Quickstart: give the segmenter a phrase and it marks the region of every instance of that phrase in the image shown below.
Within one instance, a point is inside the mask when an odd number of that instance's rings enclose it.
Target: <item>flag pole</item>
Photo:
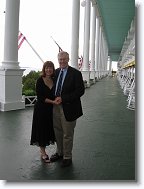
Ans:
[[[28,44],[32,49],[41,61],[44,63],[43,59],[42,59],[33,47],[26,38],[25,39]]]
[[[20,34],[18,36],[18,42],[23,35],[23,38],[18,46],[18,50],[20,48],[24,40],[25,40],[32,49],[34,52],[43,63],[45,62],[43,60],[33,47],[22,33],[19,31]]]

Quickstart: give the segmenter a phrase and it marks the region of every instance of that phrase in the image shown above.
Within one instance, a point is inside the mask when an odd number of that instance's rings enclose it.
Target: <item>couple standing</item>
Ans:
[[[81,72],[72,67],[68,65],[69,59],[69,54],[64,51],[60,51],[58,55],[59,68],[55,70],[54,65],[50,60],[44,63],[41,77],[37,81],[36,85],[37,101],[34,107],[33,119],[31,137],[30,145],[36,145],[40,147],[41,158],[47,163],[56,161],[62,159],[62,167],[66,167],[72,164],[72,153],[73,143],[74,129],[76,125],[76,119],[83,115],[80,97],[84,94],[85,90],[82,76]],[[57,149],[56,153],[51,156],[51,158],[47,155],[46,150],[46,146],[51,145],[49,144],[54,144],[55,140],[57,144]]]

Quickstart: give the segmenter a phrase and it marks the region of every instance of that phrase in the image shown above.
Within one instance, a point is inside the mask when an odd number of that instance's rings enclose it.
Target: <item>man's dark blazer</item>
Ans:
[[[78,118],[83,115],[82,107],[80,97],[84,94],[85,90],[85,89],[81,72],[74,68],[70,66],[68,66],[67,74],[66,74],[64,82],[62,88],[61,96],[62,100],[62,105],[65,117],[67,121],[73,121],[77,119]],[[55,85],[60,71],[60,68],[57,68],[55,74]]]

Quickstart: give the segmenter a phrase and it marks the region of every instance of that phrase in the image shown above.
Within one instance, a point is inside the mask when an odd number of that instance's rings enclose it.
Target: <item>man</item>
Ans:
[[[81,72],[72,67],[68,65],[69,59],[69,54],[66,52],[62,51],[58,53],[58,59],[59,65],[60,67],[56,70],[55,81],[55,85],[54,90],[56,98],[55,100],[56,102],[53,107],[53,122],[56,139],[57,145],[57,150],[56,154],[52,155],[50,159],[53,162],[62,159],[62,167],[66,167],[71,165],[72,163],[72,153],[73,143],[74,129],[76,125],[76,119],[83,115],[80,97],[84,94],[85,90],[82,76]]]

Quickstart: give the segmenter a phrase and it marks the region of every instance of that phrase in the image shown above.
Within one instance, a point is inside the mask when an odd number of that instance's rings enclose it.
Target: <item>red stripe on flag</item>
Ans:
[[[20,34],[18,36],[18,42],[20,39],[23,35],[20,31]]]
[[[18,45],[18,49],[19,49],[26,38],[24,35],[23,37],[19,44]]]

